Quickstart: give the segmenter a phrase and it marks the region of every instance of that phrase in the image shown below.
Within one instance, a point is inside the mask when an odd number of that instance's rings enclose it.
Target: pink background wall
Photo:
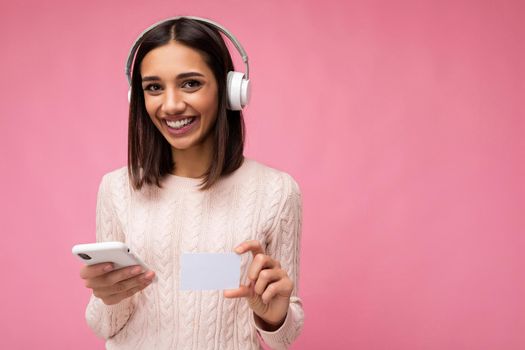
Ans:
[[[525,349],[525,235],[525,129],[524,114],[525,10],[524,1],[267,1],[96,1],[63,1],[1,2],[0,7],[0,126],[2,243],[0,247],[1,284],[0,349],[102,349],[104,344],[91,333],[83,318],[89,292],[78,277],[79,264],[70,253],[71,245],[94,239],[96,191],[102,174],[125,164],[127,135],[127,87],[123,65],[131,43],[146,26],[171,15],[197,15],[215,19],[233,31],[243,43],[252,61],[253,100],[245,115],[248,129],[247,155],[292,174],[300,184],[305,198],[300,293],[304,300],[307,323],[294,349]]]

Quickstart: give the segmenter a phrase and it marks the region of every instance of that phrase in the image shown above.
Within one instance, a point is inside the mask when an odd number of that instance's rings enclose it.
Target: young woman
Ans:
[[[132,70],[130,103],[128,165],[103,175],[97,198],[96,241],[123,241],[152,269],[144,272],[137,266],[116,270],[108,263],[82,267],[80,275],[93,292],[86,310],[86,320],[96,334],[105,338],[107,349],[260,349],[260,338],[272,348],[286,348],[301,332],[304,316],[301,301],[297,295],[299,270],[299,249],[301,229],[301,194],[298,186],[291,176],[243,156],[244,126],[242,111],[232,110],[227,91],[227,73],[234,70],[231,57],[217,27],[203,19],[180,17],[164,21],[146,31],[137,50]],[[241,285],[235,290],[180,291],[179,258],[183,252],[235,252],[241,255]]]

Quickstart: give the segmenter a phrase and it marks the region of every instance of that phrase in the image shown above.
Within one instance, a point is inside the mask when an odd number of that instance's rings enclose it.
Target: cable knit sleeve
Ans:
[[[106,305],[103,301],[92,294],[86,309],[85,317],[89,326],[97,336],[107,339],[118,333],[125,325],[133,311],[134,306],[133,297],[127,298],[117,304],[111,305]],[[110,173],[103,176],[98,191],[96,209],[96,242],[109,241],[125,241],[124,233],[116,216],[112,201],[111,187],[112,189]]]
[[[268,233],[267,242],[266,253],[281,263],[282,268],[286,270],[287,274],[294,283],[294,288],[291,295],[289,308],[284,322],[279,329],[271,332],[262,329],[258,327],[252,314],[251,320],[262,338],[267,345],[273,349],[286,349],[299,335],[302,329],[304,321],[304,313],[301,300],[298,296],[300,249],[300,244],[302,220],[302,199],[300,189],[298,185],[290,175],[283,173],[283,191],[283,200],[278,212]]]

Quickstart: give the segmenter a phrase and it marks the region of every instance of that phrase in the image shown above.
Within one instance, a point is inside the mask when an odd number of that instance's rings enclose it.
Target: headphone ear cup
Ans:
[[[251,95],[251,87],[250,80],[248,79],[243,78],[242,82],[241,91],[241,104],[243,107],[243,108],[249,103]]]
[[[228,104],[227,108],[231,110],[242,110],[246,106],[249,101],[250,95],[250,87],[249,80],[244,79],[244,73],[235,71],[229,71],[227,77],[227,96]]]

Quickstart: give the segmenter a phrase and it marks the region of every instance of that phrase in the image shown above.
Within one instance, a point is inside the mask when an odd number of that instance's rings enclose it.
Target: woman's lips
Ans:
[[[189,118],[195,117],[197,116],[192,115],[188,115],[186,116],[168,117],[161,118],[162,120],[167,121],[173,121],[173,122]]]
[[[182,117],[173,118],[167,118],[163,120],[163,122],[169,134],[176,136],[180,136],[188,133],[192,131],[198,124],[200,120],[200,118],[195,116],[186,116]],[[170,127],[167,123],[168,119],[170,121],[174,121],[186,119],[188,118],[194,118],[193,121],[183,127],[179,129],[177,129]]]

